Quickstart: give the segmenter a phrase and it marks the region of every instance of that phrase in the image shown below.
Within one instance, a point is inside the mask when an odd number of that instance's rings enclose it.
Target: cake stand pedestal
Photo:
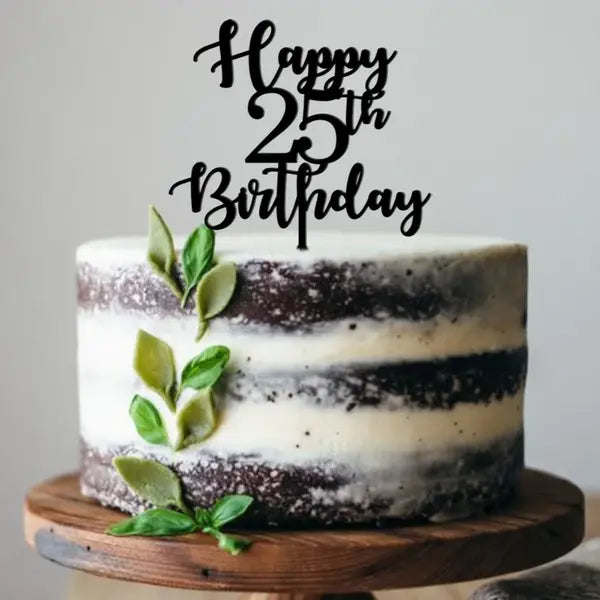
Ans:
[[[199,534],[165,538],[112,537],[103,533],[108,526],[123,518],[122,513],[101,506],[80,494],[76,474],[63,475],[40,484],[30,491],[25,502],[25,540],[44,557],[62,565],[102,576],[149,584],[198,590],[243,591],[269,593],[269,599],[321,598],[328,592],[339,597],[370,598],[370,591],[386,589],[426,586],[491,577],[532,567],[559,557],[579,544],[583,535],[583,494],[574,484],[548,474],[528,470],[523,473],[517,497],[509,507],[484,516],[441,524],[426,524],[380,529],[292,531],[238,531],[253,541],[251,549],[235,558],[220,550],[211,537]]]

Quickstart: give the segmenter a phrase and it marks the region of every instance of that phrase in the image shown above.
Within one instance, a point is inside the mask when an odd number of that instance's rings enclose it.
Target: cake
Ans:
[[[197,342],[198,314],[191,296],[185,307],[147,261],[147,238],[108,239],[86,243],[77,249],[78,313],[78,352],[82,493],[107,505],[135,514],[149,506],[122,481],[112,462],[116,456],[136,456],[163,463],[180,477],[186,501],[192,506],[209,506],[225,494],[250,494],[255,502],[245,519],[248,524],[303,527],[453,519],[499,505],[511,498],[523,463],[523,398],[527,364],[526,323],[527,254],[525,246],[495,238],[425,235],[407,238],[391,233],[310,233],[308,251],[296,251],[294,237],[285,233],[236,235],[218,232],[215,253],[218,262],[234,263],[237,277],[233,296],[223,311],[211,319],[208,329]],[[140,329],[170,345],[178,369],[211,344],[229,348],[230,359],[213,392],[219,420],[209,436],[180,450],[142,440],[129,414],[132,396],[152,398],[170,436],[176,436],[176,419],[131,366]],[[185,240],[175,238],[175,248],[181,248]]]

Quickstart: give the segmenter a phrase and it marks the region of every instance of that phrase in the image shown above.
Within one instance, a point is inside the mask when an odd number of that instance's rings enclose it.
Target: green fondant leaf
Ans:
[[[204,335],[208,328],[208,321],[201,318],[200,318],[198,322],[198,327],[196,337],[196,342],[199,342],[200,340]]]
[[[201,338],[206,328],[206,322],[218,314],[226,308],[234,292],[236,284],[236,269],[234,263],[219,263],[204,275],[197,287],[195,297],[199,320],[199,332],[197,336],[197,341]]]
[[[187,513],[190,512],[183,501],[180,481],[176,474],[167,467],[158,462],[141,458],[129,456],[120,456],[113,459],[113,464],[129,488],[142,499],[160,508],[174,506]]]
[[[144,383],[151,389],[161,395],[172,412],[175,408],[176,372],[174,357],[171,347],[163,341],[142,330],[139,329],[135,349],[134,368]]]
[[[213,386],[220,377],[230,358],[230,352],[227,347],[220,345],[215,345],[207,348],[200,354],[194,358],[184,367],[181,378],[181,389],[190,388],[197,390]]]
[[[154,206],[150,206],[149,211],[149,232],[147,258],[154,272],[163,279],[177,297],[180,299],[182,294],[179,283],[175,274],[176,256],[171,232],[163,219]]]
[[[215,240],[214,231],[203,225],[194,230],[185,243],[182,253],[182,261],[184,277],[186,282],[186,288],[181,303],[184,308],[190,293],[200,281],[202,277],[212,266]]]
[[[246,495],[226,495],[216,502],[210,510],[211,523],[213,527],[219,529],[224,525],[230,522],[244,514],[253,502],[253,497]]]
[[[217,418],[212,395],[210,388],[206,388],[193,396],[181,409],[177,415],[178,440],[175,448],[179,450],[190,445],[201,442],[210,436],[216,427]]]
[[[191,533],[196,531],[200,528],[191,517],[185,514],[171,510],[163,509],[158,508],[146,511],[128,519],[119,522],[109,528],[106,533],[115,536],[158,536],[181,535]]]
[[[239,537],[223,533],[214,528],[209,527],[203,529],[203,532],[214,536],[218,541],[219,548],[235,556],[246,550],[252,545],[252,541]]]
[[[159,412],[153,404],[148,400],[138,395],[135,395],[130,405],[129,412],[138,433],[144,440],[151,444],[162,445],[169,445],[168,435],[161,416]]]

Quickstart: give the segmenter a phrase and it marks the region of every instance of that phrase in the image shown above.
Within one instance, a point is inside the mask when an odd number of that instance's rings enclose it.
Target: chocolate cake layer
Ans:
[[[415,454],[393,470],[374,471],[366,474],[356,473],[352,467],[333,462],[303,466],[293,465],[268,465],[255,456],[221,456],[199,452],[192,463],[184,460],[171,463],[149,451],[130,446],[99,450],[81,441],[81,482],[84,493],[106,504],[134,514],[148,507],[131,492],[119,477],[111,462],[115,456],[134,455],[161,461],[174,470],[182,480],[185,498],[192,507],[209,506],[225,493],[248,493],[255,498],[252,510],[242,524],[248,526],[278,525],[301,527],[381,523],[387,521],[440,520],[470,514],[493,507],[507,500],[513,493],[523,461],[523,432],[484,446],[466,447],[461,451],[429,458]]]
[[[440,314],[456,320],[498,295],[525,293],[514,288],[515,270],[524,269],[523,254],[515,251],[513,255],[463,261],[451,256],[388,262],[335,263],[326,261],[314,262],[309,269],[300,264],[266,261],[251,261],[237,264],[238,285],[233,299],[220,317],[241,325],[256,324],[294,331],[310,330],[315,324],[354,318],[367,318],[380,321],[391,318],[418,321],[430,319]],[[81,261],[78,266],[78,306],[85,310],[115,308],[122,311],[140,311],[148,315],[163,316],[192,313],[194,309],[192,300],[183,311],[173,294],[145,263],[134,264],[107,271]],[[524,310],[519,319],[524,320]]]
[[[288,373],[254,373],[240,368],[223,380],[223,396],[242,402],[249,397],[254,399],[262,397],[267,402],[284,402],[290,397],[325,406],[337,405],[351,411],[358,406],[380,406],[387,410],[406,408],[450,409],[459,403],[485,404],[516,394],[524,386],[527,367],[527,348],[453,357],[431,361],[410,361],[372,366],[358,365],[328,367],[327,371],[317,372],[307,370]]]

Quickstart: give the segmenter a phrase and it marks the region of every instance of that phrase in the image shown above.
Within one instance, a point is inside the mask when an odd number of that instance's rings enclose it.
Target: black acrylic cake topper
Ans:
[[[256,210],[260,219],[275,218],[279,227],[285,229],[297,219],[298,249],[307,249],[307,214],[311,209],[316,219],[323,219],[331,211],[345,211],[350,219],[358,219],[367,211],[380,211],[383,216],[390,217],[398,210],[406,213],[399,227],[404,236],[413,236],[421,227],[423,208],[432,196],[415,189],[409,195],[386,188],[370,190],[361,201],[358,197],[364,173],[363,163],[355,162],[349,171],[345,188],[335,190],[329,195],[323,188],[311,188],[312,180],[345,154],[352,138],[364,125],[372,125],[377,131],[385,127],[391,115],[390,111],[374,105],[384,97],[390,64],[398,53],[381,47],[373,52],[352,47],[333,50],[327,47],[305,50],[300,46],[280,48],[277,59],[277,69],[265,74],[261,60],[262,54],[275,38],[275,25],[269,20],[262,21],[253,30],[247,50],[234,53],[232,43],[238,32],[238,24],[230,19],[222,23],[217,41],[202,47],[193,55],[196,62],[207,52],[218,51],[220,57],[212,65],[211,72],[220,72],[220,87],[227,88],[234,86],[234,62],[247,57],[248,72],[254,91],[248,102],[248,114],[259,121],[266,114],[262,104],[266,96],[279,97],[283,102],[283,112],[278,123],[247,155],[245,162],[270,165],[261,172],[266,175],[274,174],[276,179],[274,187],[263,187],[255,177],[234,196],[230,190],[231,172],[225,167],[209,168],[205,161],[193,164],[190,176],[173,184],[168,194],[183,184],[189,184],[192,212],[201,212],[206,196],[217,202],[205,213],[205,224],[214,230],[226,229],[238,216],[246,220]],[[308,132],[311,125],[319,122],[330,127],[334,141],[333,150],[324,156],[319,155]],[[285,152],[274,152],[269,148],[273,141],[295,124],[302,133]],[[295,93],[278,85],[281,76],[288,69],[299,78]],[[361,70],[368,71],[362,91],[358,92],[348,87],[349,78]],[[295,201],[288,206],[287,191],[295,177]],[[340,104],[345,108],[343,119],[326,110]]]

